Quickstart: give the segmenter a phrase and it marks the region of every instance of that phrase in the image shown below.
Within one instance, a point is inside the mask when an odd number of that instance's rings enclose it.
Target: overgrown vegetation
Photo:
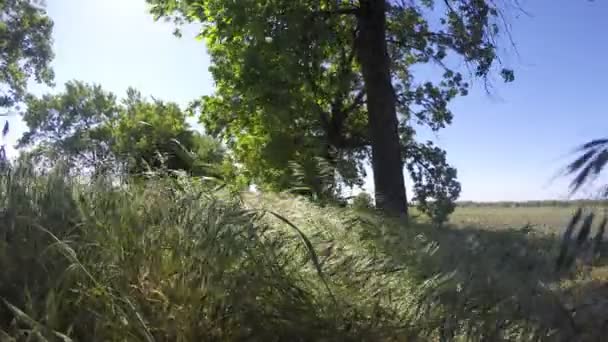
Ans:
[[[584,333],[603,334],[601,321],[579,320],[580,308],[575,315],[570,309],[589,297],[567,291],[578,283],[592,284],[581,274],[565,282],[553,271],[557,242],[546,236],[516,231],[493,232],[470,228],[446,230],[419,223],[404,228],[402,223],[360,211],[329,207],[322,208],[288,195],[243,194],[239,199],[214,191],[203,180],[184,176],[165,178],[160,171],[145,181],[118,185],[103,176],[90,184],[69,176],[60,168],[40,175],[27,165],[19,165],[2,175],[0,189],[2,216],[0,247],[0,297],[0,327],[3,340],[58,340],[96,341],[295,340],[424,340],[464,338],[470,340],[553,340],[578,336],[581,324],[596,324]]]
[[[462,74],[443,65],[449,56],[462,58],[477,77],[487,78],[497,61],[495,40],[503,17],[494,1],[445,0],[437,23],[429,24],[437,13],[434,1],[203,1],[148,0],[154,16],[201,22],[212,60],[217,92],[184,110],[178,104],[147,98],[132,88],[121,101],[100,86],[71,80],[62,91],[35,97],[25,91],[29,79],[52,85],[51,21],[37,0],[0,0],[0,109],[20,111],[27,130],[19,142],[20,156],[11,162],[0,147],[0,341],[542,341],[596,341],[608,333],[605,322],[608,270],[604,257],[606,219],[599,210],[577,211],[569,222],[557,220],[546,230],[509,224],[509,229],[491,229],[472,215],[448,218],[455,208],[460,186],[443,150],[430,143],[415,142],[415,127],[426,126],[435,132],[452,122],[448,101],[469,91]],[[573,190],[602,171],[608,159],[605,139],[585,144],[567,172],[575,175]],[[376,186],[375,198],[362,192],[348,206],[343,189],[362,183],[364,161],[371,158]],[[411,175],[419,215],[406,220],[385,215],[408,212],[402,173],[404,166]],[[413,65],[435,62],[444,73],[437,84],[412,77]],[[210,137],[194,130],[185,121],[188,114],[198,114]],[[522,207],[558,205],[562,202],[527,202]],[[500,73],[506,81],[513,81],[512,71],[503,69]],[[563,239],[556,237],[555,228],[567,226]],[[460,211],[483,205],[461,203]],[[7,122],[2,129],[3,140],[10,130]],[[244,191],[255,184],[262,192]],[[577,203],[604,206],[604,201]],[[526,219],[518,207],[517,219]]]
[[[47,94],[41,97],[27,96],[25,103],[27,107],[22,116],[28,128],[19,141],[18,148],[30,148],[29,155],[42,167],[51,167],[58,162],[66,163],[72,168],[84,170],[91,174],[112,172],[116,174],[138,175],[147,171],[159,168],[162,164],[172,170],[182,170],[194,175],[219,175],[224,159],[224,150],[217,141],[192,129],[186,121],[186,115],[177,104],[156,100],[151,101],[145,98],[136,89],[128,89],[126,97],[119,102],[114,94],[104,91],[101,86],[74,81],[66,83],[64,91],[57,94]]]

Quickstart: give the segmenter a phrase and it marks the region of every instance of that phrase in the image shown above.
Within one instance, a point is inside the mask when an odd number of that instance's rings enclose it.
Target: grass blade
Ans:
[[[308,250],[310,258],[319,276],[327,290],[333,301],[336,302],[336,300],[323,274],[321,264],[319,260],[318,256],[314,249],[314,247],[311,242],[303,231],[299,229],[296,225],[283,216],[275,212],[266,210],[266,211],[292,228],[296,231]]]

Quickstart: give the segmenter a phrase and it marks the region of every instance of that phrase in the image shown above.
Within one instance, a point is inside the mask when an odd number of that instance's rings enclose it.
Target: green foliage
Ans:
[[[53,78],[53,73],[50,67],[50,63],[53,58],[51,36],[53,24],[43,7],[36,0],[0,0],[0,109],[12,106],[24,97],[28,80],[32,77],[38,82],[50,84]]]
[[[39,83],[51,84],[54,75],[49,63],[54,58],[51,46],[51,36],[53,24],[41,4],[34,0],[0,0],[0,109],[10,108],[22,100],[26,92],[27,83],[32,77]],[[0,144],[0,169],[4,169],[9,162],[6,156],[5,144]],[[2,131],[2,141],[9,132],[9,122],[5,121]],[[0,116],[8,114],[1,111]]]
[[[366,209],[370,209],[374,207],[373,200],[372,196],[369,194],[365,192],[361,192],[355,196],[352,201],[352,207],[355,209],[361,210]]]
[[[417,203],[417,207],[431,218],[433,222],[440,225],[447,221],[448,217],[454,210],[456,206],[456,201],[460,193],[461,188],[460,184],[456,179],[457,173],[456,169],[448,165],[446,159],[446,152],[435,146],[430,141],[425,144],[412,143],[406,148],[405,153],[406,159],[411,160],[406,165],[414,183],[414,190],[415,196],[413,200]]]
[[[364,176],[363,162],[370,158],[367,100],[360,63],[356,57],[360,32],[359,18],[366,9],[365,1],[282,1],[250,0],[227,3],[223,1],[149,0],[154,18],[169,17],[178,22],[199,22],[203,24],[199,37],[204,39],[213,62],[211,71],[216,82],[216,93],[197,102],[203,124],[216,136],[221,137],[234,152],[235,159],[242,164],[252,182],[286,188],[290,172],[289,163],[308,164],[317,156],[329,160],[339,176],[336,180],[348,186],[360,185]],[[495,40],[501,18],[498,8],[490,1],[448,1],[440,9],[432,1],[392,2],[388,5],[386,34],[403,148],[412,145],[414,126],[426,126],[436,131],[451,123],[453,116],[447,104],[456,96],[467,94],[469,86],[461,73],[446,66],[446,60],[460,58],[470,66],[475,76],[487,77],[496,59]],[[441,164],[436,166],[446,175],[430,177],[429,181],[442,182],[436,187],[447,189],[439,201],[452,201],[459,192],[448,165]],[[434,83],[421,77],[415,77],[415,66],[430,63],[444,71],[442,79]],[[406,155],[406,162],[430,164],[440,160],[421,153],[416,156],[426,158],[420,161]],[[513,72],[505,69],[502,73],[507,81],[513,81]],[[419,199],[440,193],[423,191],[416,194]],[[431,25],[430,18],[440,14],[439,25]],[[450,212],[450,205],[441,203],[441,211]],[[416,190],[422,190],[427,185],[417,185]]]
[[[196,132],[192,131],[186,121],[186,114],[174,103],[168,103],[158,100],[149,103],[141,94],[133,89],[129,89],[120,112],[109,124],[113,141],[112,151],[121,159],[127,160],[127,172],[138,174],[145,172],[148,168],[157,169],[163,166],[171,170],[187,170],[201,175],[205,167],[204,163],[211,165],[219,164],[223,158],[223,152],[220,145],[213,140]],[[164,156],[165,160],[159,160],[158,153]]]
[[[292,183],[292,187],[288,190],[293,193],[307,196],[317,203],[325,204],[331,202],[337,203],[340,196],[341,189],[336,179],[337,175],[335,169],[329,161],[320,157],[316,157],[304,165],[291,161],[289,167],[291,172],[288,175]]]
[[[3,271],[0,275],[0,296],[7,301],[0,306],[0,332],[19,339],[24,334],[39,334],[47,339],[62,335],[78,341],[170,340],[181,341],[216,340],[353,340],[367,336],[397,335],[397,327],[381,326],[382,322],[389,323],[390,315],[368,304],[352,306],[345,302],[332,300],[319,274],[319,259],[306,235],[281,215],[264,215],[264,211],[243,210],[235,201],[207,191],[191,178],[151,178],[146,182],[118,188],[100,178],[90,185],[78,184],[58,170],[46,176],[35,176],[29,167],[15,170],[0,183],[3,219],[0,249]],[[378,322],[371,325],[357,319],[366,315],[373,312]]]
[[[28,128],[18,142],[18,148],[35,146],[35,153],[44,155],[51,161],[62,160],[71,165],[77,164],[85,168],[95,168],[110,161],[112,154],[111,148],[112,140],[112,133],[106,123],[119,116],[119,108],[117,104],[115,95],[105,91],[99,85],[90,85],[80,82],[75,81],[66,83],[64,91],[57,94],[49,94],[38,97],[31,95],[27,96],[25,103],[27,107],[22,117]]]
[[[0,170],[4,169],[7,165],[9,161],[6,155],[5,144],[1,144],[3,145],[0,145]],[[1,138],[3,143],[9,132],[9,123],[10,122],[6,121],[3,128]]]
[[[119,104],[114,94],[104,91],[99,85],[90,85],[79,82],[70,82],[65,85],[65,91],[59,94],[45,95],[40,98],[28,96],[26,100],[27,108],[22,117],[29,129],[19,141],[19,148],[34,146],[33,155],[41,157],[46,161],[64,160],[70,165],[84,168],[97,173],[112,171],[140,174],[150,169],[165,167],[171,170],[184,170],[200,175],[212,173],[211,168],[222,161],[224,152],[218,142],[191,129],[186,121],[186,115],[175,103],[166,103],[160,100],[148,101],[138,92],[132,89],[128,90],[127,97]]]
[[[307,341],[412,340],[575,340],[579,317],[586,309],[581,298],[573,320],[553,273],[551,242],[534,235],[511,230],[503,233],[464,228],[446,231],[414,223],[405,231],[400,223],[363,212],[359,213],[333,207],[322,208],[288,197],[248,195],[237,201],[220,193],[209,192],[198,180],[188,177],[151,177],[146,181],[117,186],[99,176],[94,183],[82,184],[59,168],[40,176],[31,166],[19,165],[0,177],[0,298],[0,337],[4,340],[41,336],[38,340],[95,341],[303,340]],[[583,332],[601,337],[599,326]]]

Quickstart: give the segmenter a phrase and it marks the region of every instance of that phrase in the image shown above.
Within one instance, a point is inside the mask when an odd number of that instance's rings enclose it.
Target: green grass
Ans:
[[[558,240],[543,231],[518,229],[523,215],[506,210],[490,214],[487,208],[475,214],[459,209],[453,217],[453,227],[436,228],[422,222],[403,222],[383,218],[372,212],[329,207],[321,208],[290,195],[244,194],[239,199],[211,191],[205,184],[186,178],[153,178],[143,183],[117,187],[103,179],[85,186],[60,172],[38,177],[27,168],[19,168],[0,178],[0,298],[0,341],[325,341],[498,341],[573,340],[587,334],[590,341],[604,333],[602,315],[591,315],[598,305],[582,305],[605,294],[598,282],[608,279],[600,258],[594,267],[578,267],[566,273],[553,272]]]

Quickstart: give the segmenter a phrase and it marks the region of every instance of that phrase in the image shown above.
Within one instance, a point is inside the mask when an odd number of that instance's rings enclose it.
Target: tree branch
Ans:
[[[449,0],[444,0],[444,2],[449,11],[456,14],[457,13],[454,9],[449,2]]]
[[[318,111],[320,119],[323,129],[327,132],[329,129],[330,115],[314,100],[314,105]],[[320,90],[315,81],[312,74],[309,69],[307,73],[306,72],[307,79],[313,93],[316,98],[320,98]]]

